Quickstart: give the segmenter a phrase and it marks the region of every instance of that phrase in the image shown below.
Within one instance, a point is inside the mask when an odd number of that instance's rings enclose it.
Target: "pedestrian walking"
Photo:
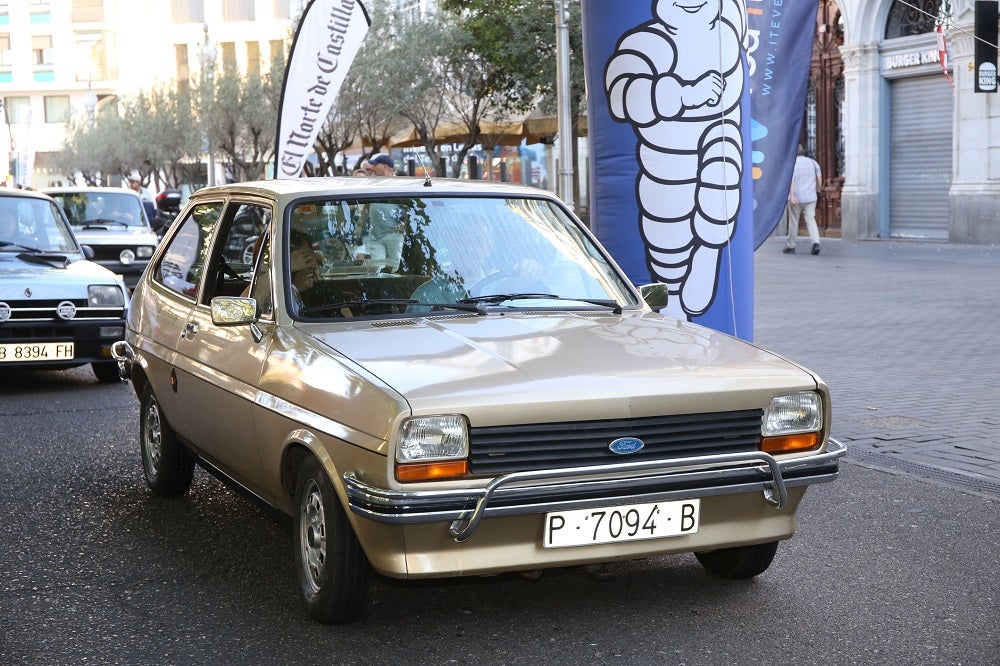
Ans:
[[[822,177],[820,165],[805,153],[804,147],[800,144],[795,162],[787,206],[788,231],[786,245],[783,252],[793,254],[796,250],[800,218],[804,219],[811,243],[811,254],[815,255],[820,253],[820,239],[815,214],[817,201],[822,190]]]

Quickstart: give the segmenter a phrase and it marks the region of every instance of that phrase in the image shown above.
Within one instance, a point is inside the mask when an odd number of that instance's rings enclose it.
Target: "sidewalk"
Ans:
[[[782,254],[784,238],[770,238],[755,252],[755,342],[816,371],[831,388],[833,404],[833,436],[849,446],[848,458],[872,467],[895,470],[992,497],[1000,497],[1000,247],[954,245],[908,241],[845,241],[824,238],[820,256],[810,256],[807,239],[801,239],[796,254]]]

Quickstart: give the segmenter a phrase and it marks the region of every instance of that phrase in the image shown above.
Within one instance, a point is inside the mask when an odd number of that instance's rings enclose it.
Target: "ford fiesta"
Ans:
[[[373,571],[395,578],[446,577],[605,563],[673,553],[692,553],[714,575],[752,578],[769,567],[779,542],[793,535],[796,510],[808,485],[835,480],[844,447],[830,437],[830,394],[822,379],[800,366],[742,340],[656,313],[666,302],[662,284],[635,289],[583,225],[547,192],[500,184],[440,180],[357,178],[275,180],[203,189],[190,198],[135,289],[126,336],[114,350],[139,399],[141,459],[147,484],[159,495],[179,495],[188,490],[196,463],[293,517],[295,568],[308,615],[322,622],[347,622],[365,612]]]

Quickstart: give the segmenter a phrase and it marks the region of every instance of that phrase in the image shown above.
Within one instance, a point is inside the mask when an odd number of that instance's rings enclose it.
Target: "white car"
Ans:
[[[0,188],[0,371],[38,368],[61,369],[90,364],[99,382],[120,382],[118,365],[111,356],[111,345],[124,337],[128,300],[126,288],[121,279],[106,269],[86,259],[85,250],[78,243],[60,209],[52,198],[36,192]]]
[[[122,275],[128,287],[132,287],[147,265],[158,242],[158,237],[151,227],[140,196],[134,191],[122,188],[102,187],[60,187],[42,190],[60,204],[69,220],[80,243],[91,247],[94,251],[94,260],[117,274]]]

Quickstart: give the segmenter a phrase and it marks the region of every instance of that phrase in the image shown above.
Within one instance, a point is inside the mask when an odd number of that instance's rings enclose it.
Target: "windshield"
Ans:
[[[26,250],[35,250],[65,253],[77,253],[79,250],[71,230],[64,222],[56,205],[44,199],[9,197],[0,197],[0,252],[22,252]]]
[[[112,228],[116,226],[137,227],[146,226],[141,200],[124,190],[120,192],[58,192],[50,194],[62,207],[71,224],[78,227],[95,226]]]
[[[544,199],[465,197],[412,198],[310,201],[292,206],[286,219],[285,273],[289,306],[302,318],[351,317],[493,307],[567,308],[636,306],[637,302],[626,284],[584,232],[555,204]]]

